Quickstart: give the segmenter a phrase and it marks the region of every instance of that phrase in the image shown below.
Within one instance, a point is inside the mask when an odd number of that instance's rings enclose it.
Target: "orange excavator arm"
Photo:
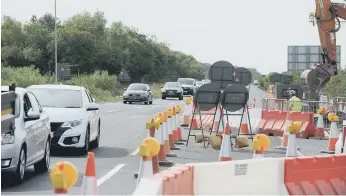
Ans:
[[[324,87],[331,77],[338,74],[337,60],[336,53],[336,34],[340,29],[340,19],[346,20],[346,4],[340,3],[333,3],[329,0],[315,0],[316,5],[315,16],[316,21],[318,28],[319,35],[322,52],[321,51],[322,60],[322,64],[315,64],[312,69],[306,70],[302,73],[301,77],[305,82],[308,88],[303,88],[306,96],[310,99],[318,100],[319,94],[321,94]]]

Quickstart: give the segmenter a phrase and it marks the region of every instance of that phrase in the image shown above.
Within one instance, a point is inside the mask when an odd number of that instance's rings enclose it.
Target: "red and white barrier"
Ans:
[[[199,163],[176,166],[172,169],[169,169],[150,177],[144,178],[139,185],[133,195],[346,195],[346,154],[341,155],[334,155],[287,158],[270,158],[242,160],[223,162]]]

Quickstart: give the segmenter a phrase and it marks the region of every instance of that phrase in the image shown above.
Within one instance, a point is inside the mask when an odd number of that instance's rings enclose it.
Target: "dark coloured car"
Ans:
[[[123,95],[123,102],[124,104],[128,103],[131,104],[134,102],[142,102],[146,104],[152,104],[153,102],[153,97],[152,92],[148,84],[140,83],[134,83],[129,85],[129,87],[124,89],[125,90],[126,90]]]
[[[179,98],[179,100],[183,100],[183,89],[180,83],[178,82],[166,82],[161,88],[162,95],[162,99],[171,98]]]
[[[183,94],[186,95],[194,95],[194,94],[196,90],[196,80],[192,78],[179,78],[177,82],[181,82],[180,83],[182,86],[183,90]]]

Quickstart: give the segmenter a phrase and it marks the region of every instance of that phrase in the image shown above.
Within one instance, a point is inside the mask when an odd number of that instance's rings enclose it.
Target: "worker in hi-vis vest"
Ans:
[[[293,111],[300,112],[302,111],[302,104],[301,100],[297,97],[295,91],[291,91],[290,93],[289,106],[289,111]]]

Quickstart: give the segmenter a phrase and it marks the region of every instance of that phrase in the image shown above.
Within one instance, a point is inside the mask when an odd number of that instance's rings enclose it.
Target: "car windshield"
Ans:
[[[147,86],[143,84],[131,84],[128,88],[128,90],[137,90],[146,91],[147,90]]]
[[[194,80],[192,79],[188,79],[181,78],[177,80],[179,81],[178,82],[182,83],[180,84],[190,85],[194,85]]]
[[[47,107],[66,108],[81,108],[82,106],[82,94],[80,90],[62,89],[42,88],[33,88],[28,90],[34,93],[40,103],[42,107]]]
[[[180,87],[180,83],[176,82],[169,82],[165,83],[164,87],[174,87],[179,88]]]

